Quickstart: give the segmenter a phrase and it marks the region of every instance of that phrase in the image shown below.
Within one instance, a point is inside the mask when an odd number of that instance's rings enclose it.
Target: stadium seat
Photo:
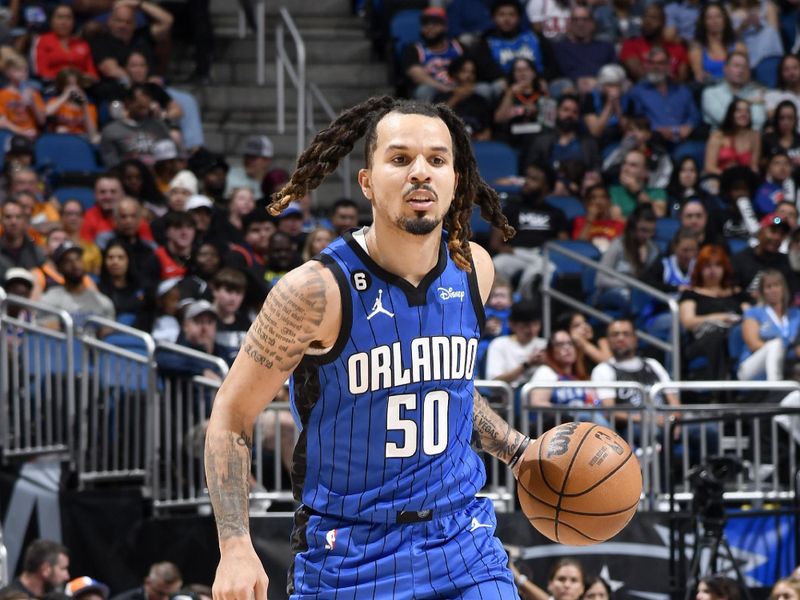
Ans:
[[[666,217],[657,219],[656,223],[655,238],[654,238],[656,242],[663,242],[669,244],[680,227],[680,223],[679,219]]]
[[[737,238],[729,238],[725,241],[727,241],[730,252],[730,256],[732,257],[749,247],[749,243],[747,239]]]
[[[578,198],[571,196],[549,196],[545,198],[545,202],[552,207],[560,209],[564,214],[568,221],[572,221],[576,216],[585,216],[585,208],[582,202]]]
[[[762,59],[753,71],[753,78],[767,88],[772,89],[777,88],[778,73],[778,69],[782,56],[773,56]]]
[[[397,12],[392,18],[390,24],[390,34],[394,50],[396,60],[399,62],[402,56],[403,47],[407,44],[412,43],[420,40],[420,16],[421,10],[417,9],[407,9]]]
[[[556,276],[571,274],[582,276],[587,269],[584,265],[558,252],[549,252],[550,261],[556,266]],[[601,257],[601,253],[596,246],[589,242],[572,240],[560,240],[551,244],[553,245],[564,248],[591,260],[595,261],[599,261]]]
[[[743,337],[741,324],[737,324],[729,330],[728,339],[728,353],[733,364],[732,369],[732,375],[735,380],[739,363],[739,359],[745,346],[745,342]]]
[[[82,187],[63,187],[55,189],[54,194],[61,204],[70,199],[77,199],[86,211],[93,206],[95,202],[94,191],[92,188]]]
[[[10,139],[13,134],[9,130],[0,129],[0,169],[4,168],[4,162],[6,151],[6,145]]]
[[[473,148],[481,177],[489,184],[499,191],[516,191],[519,186],[509,186],[517,189],[509,190],[507,186],[497,186],[495,182],[501,178],[518,175],[518,158],[516,152],[506,143],[492,141],[474,141]]]
[[[101,169],[98,164],[94,149],[90,143],[82,137],[69,134],[44,134],[37,141],[35,146],[36,156],[36,168],[42,170],[51,169],[55,174],[72,173],[98,173]]]

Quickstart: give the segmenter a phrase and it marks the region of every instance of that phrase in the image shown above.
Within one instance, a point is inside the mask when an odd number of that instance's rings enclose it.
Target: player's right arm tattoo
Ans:
[[[324,278],[316,268],[309,268],[304,271],[306,276],[301,284],[287,278],[281,279],[268,295],[264,305],[249,330],[242,348],[243,352],[259,365],[287,374],[295,368],[310,344],[314,341],[326,309],[326,286]]]
[[[205,458],[207,485],[214,512],[220,541],[237,536],[244,536],[249,534],[248,511],[249,505],[248,494],[252,438],[243,429],[240,434],[235,434],[231,431],[208,431],[205,449]]]
[[[524,435],[516,430],[490,407],[488,401],[475,389],[473,407],[473,428],[480,442],[482,449],[507,464],[525,439]]]

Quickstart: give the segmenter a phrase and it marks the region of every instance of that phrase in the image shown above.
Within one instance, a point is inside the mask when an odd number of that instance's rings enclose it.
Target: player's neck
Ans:
[[[427,273],[433,269],[438,260],[441,237],[441,228],[437,227],[434,231],[427,235],[414,235],[376,222],[368,228],[365,236],[368,252],[373,261],[389,272],[401,277],[413,285],[418,285]]]

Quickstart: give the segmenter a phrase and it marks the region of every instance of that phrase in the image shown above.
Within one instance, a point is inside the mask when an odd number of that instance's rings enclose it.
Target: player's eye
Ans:
[[[446,164],[446,162],[443,157],[438,156],[436,156],[431,159],[430,163],[436,166],[441,166],[445,164]]]
[[[397,155],[393,157],[392,156],[391,162],[395,164],[404,164],[407,162],[407,158],[405,156],[401,155]]]

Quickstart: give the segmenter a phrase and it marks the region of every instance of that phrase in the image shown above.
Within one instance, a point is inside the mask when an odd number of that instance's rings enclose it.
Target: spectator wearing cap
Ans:
[[[760,221],[760,228],[757,235],[757,245],[743,250],[733,256],[732,261],[736,284],[743,290],[748,290],[755,299],[759,281],[760,273],[767,269],[774,269],[780,272],[785,278],[792,296],[799,290],[797,276],[792,272],[787,255],[780,252],[781,247],[790,232],[789,225],[780,217],[773,213],[764,216]]]
[[[584,96],[580,108],[582,117],[585,125],[590,134],[597,139],[600,147],[607,148],[611,144],[622,141],[625,117],[630,107],[630,100],[626,89],[628,84],[624,70],[617,64],[606,64],[600,68],[597,77],[597,86]]]
[[[160,281],[177,277],[185,277],[192,270],[192,256],[196,233],[195,222],[191,215],[186,212],[171,212],[164,217],[165,233],[165,243],[157,247],[154,252],[154,260],[157,265]],[[151,266],[147,268],[155,270],[155,267]]]
[[[117,206],[124,196],[122,183],[118,176],[111,173],[107,173],[100,176],[95,182],[94,188],[95,204],[86,211],[81,229],[81,238],[87,241],[94,242],[101,233],[113,231],[114,227],[114,215]],[[153,237],[150,227],[145,218],[139,221],[138,234],[143,240],[152,241]]]
[[[195,221],[196,231],[196,245],[198,246],[203,243],[211,243],[219,247],[226,247],[232,242],[237,241],[242,237],[220,211],[216,210],[214,204],[210,198],[201,194],[197,194],[190,197],[185,208]]]
[[[701,122],[701,116],[693,97],[692,93],[686,85],[674,81],[670,73],[670,57],[666,50],[659,46],[654,46],[647,52],[641,65],[643,76],[630,92],[633,114],[647,117],[653,130],[661,134],[664,140],[672,144],[677,144],[689,138],[695,129]]]
[[[200,181],[200,190],[214,201],[216,205],[222,208],[226,208],[226,200],[229,196],[229,190],[236,186],[225,186],[230,167],[221,154],[211,152],[204,148],[200,148],[192,154],[188,162],[189,168],[197,177]],[[261,197],[257,193],[253,192],[255,197]],[[249,189],[253,189],[250,185],[246,185]]]
[[[102,262],[101,251],[94,243],[84,240],[80,237],[80,232],[84,218],[84,209],[82,204],[78,199],[70,198],[63,202],[60,209],[61,220],[61,224],[67,234],[67,238],[80,246],[84,250],[83,259],[86,272],[92,275],[98,275]]]
[[[298,247],[302,247],[304,243],[306,235],[304,232],[304,214],[300,202],[291,202],[277,217],[277,227],[278,231],[287,234]]]
[[[532,301],[521,301],[512,305],[509,320],[511,334],[496,337],[489,345],[487,351],[486,374],[487,379],[505,381],[514,387],[518,387],[529,380],[536,366],[542,363],[544,356],[543,352],[547,342],[539,336],[541,329],[541,312]]]
[[[176,175],[184,168],[186,163],[181,156],[178,146],[174,140],[170,139],[164,139],[155,143],[153,150],[153,157],[154,163],[153,168],[156,178],[156,182],[160,191],[166,193],[169,189],[169,185]]]
[[[242,311],[247,285],[247,278],[242,272],[226,267],[217,272],[211,282],[211,288],[213,296],[213,305],[219,318],[217,326],[216,342],[226,353],[225,359],[228,364],[232,364],[243,342],[251,322]]]
[[[0,257],[4,257],[14,266],[32,269],[41,265],[45,260],[44,253],[27,234],[28,224],[24,209],[18,200],[12,198],[6,200],[0,208],[0,214],[2,222],[2,231],[0,235]]]
[[[218,345],[216,341],[218,318],[218,314],[213,304],[205,300],[197,300],[187,305],[183,310],[181,322],[181,332],[176,343],[210,355],[225,359],[227,355],[226,349]],[[167,376],[194,376],[201,375],[214,379],[221,380],[221,374],[210,363],[186,355],[178,354],[163,349],[156,351],[156,362],[162,375]]]
[[[164,561],[151,565],[148,574],[144,580],[143,585],[123,592],[113,596],[111,600],[164,600],[181,589],[183,584],[181,572],[174,563]]]
[[[166,211],[161,215],[151,221],[150,225],[155,241],[162,245],[165,241],[165,229],[164,225],[166,216],[172,212],[185,212],[187,203],[190,197],[197,194],[199,189],[199,183],[197,178],[193,172],[189,170],[183,170],[178,172],[170,182],[166,197],[167,201]]]
[[[0,274],[3,282],[2,286],[7,295],[12,295],[27,299],[31,298],[34,285],[34,278],[29,270],[17,267],[6,269],[4,274]],[[22,346],[28,334],[27,330],[17,326],[8,324],[6,328],[6,337],[9,350],[15,351]],[[10,303],[5,306],[6,315],[23,322],[31,322],[33,318],[30,311],[17,304]],[[3,271],[2,262],[0,258],[0,271]]]
[[[45,104],[39,92],[28,84],[29,73],[27,59],[12,50],[8,49],[3,55],[2,71],[7,82],[6,86],[0,89],[0,128],[34,139],[42,130],[46,121]]]
[[[153,267],[156,244],[153,240],[144,240],[139,233],[141,222],[144,218],[144,210],[140,202],[134,198],[124,197],[117,205],[114,212],[114,230],[99,234],[97,238],[97,246],[104,251],[113,243],[119,243],[123,245],[129,257],[131,268],[140,282],[153,285],[159,280],[160,272]]]
[[[798,198],[797,182],[792,175],[792,163],[787,153],[781,149],[774,151],[768,159],[765,181],[759,187],[753,200],[753,207],[759,217],[773,213],[780,202],[785,201],[795,203]]]
[[[258,200],[262,197],[261,183],[268,174],[274,153],[273,144],[269,137],[262,135],[255,135],[247,138],[243,148],[243,167],[232,167],[227,174],[225,192],[226,196],[234,187],[249,187]]]
[[[108,600],[110,592],[108,585],[87,576],[83,576],[70,580],[66,585],[64,591],[65,595],[76,600]]]
[[[50,287],[41,297],[41,302],[57,309],[65,310],[70,314],[77,329],[82,329],[88,318],[92,316],[99,316],[113,320],[115,316],[114,305],[109,298],[95,289],[90,289],[87,285],[86,274],[82,261],[82,248],[70,241],[65,241],[53,253],[52,260],[64,281],[63,286]]]
[[[135,327],[150,334],[156,342],[164,342],[175,343],[180,333],[180,324],[177,318],[181,296],[179,285],[181,281],[180,276],[160,282],[153,294],[145,296],[146,307],[139,312],[134,323]]]
[[[448,71],[448,67],[453,60],[463,55],[465,51],[457,40],[450,39],[447,33],[447,16],[444,8],[430,7],[423,10],[420,15],[420,33],[421,41],[408,44],[403,48],[402,61],[402,70],[412,86],[411,95],[417,99],[430,102],[437,93],[451,92],[456,86]]]
[[[146,164],[152,165],[154,161],[154,152],[156,143],[161,140],[171,139],[169,129],[153,108],[154,100],[148,88],[142,84],[134,84],[126,92],[124,101],[125,109],[125,117],[109,122],[103,129],[101,134],[100,151],[103,162],[108,168],[112,168],[124,159],[137,158]]]
[[[57,286],[63,286],[65,282],[64,277],[57,267],[54,260],[55,254],[62,246],[65,242],[70,241],[66,232],[63,228],[59,227],[51,230],[46,239],[45,250],[46,260],[42,265],[31,270],[34,277],[35,284],[32,296],[34,300],[38,300],[45,292]],[[87,289],[96,290],[97,286],[87,273],[82,280]]]
[[[1,593],[11,590],[22,591],[31,598],[42,598],[48,593],[63,586],[69,579],[69,552],[66,547],[56,542],[43,539],[36,539],[27,546],[24,555],[21,574],[8,585],[0,591]]]
[[[585,93],[595,88],[596,79],[602,66],[616,62],[616,53],[611,42],[594,39],[595,24],[589,7],[577,5],[572,8],[568,22],[566,36],[559,40],[553,42],[553,49],[560,75],[575,82],[580,92]]]

